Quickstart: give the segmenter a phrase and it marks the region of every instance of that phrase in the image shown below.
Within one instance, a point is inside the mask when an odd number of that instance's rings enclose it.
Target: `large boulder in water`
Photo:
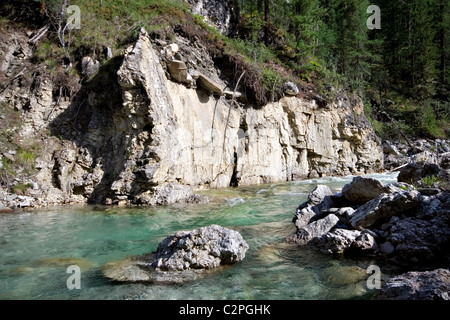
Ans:
[[[293,222],[296,226],[299,229],[318,219],[323,218],[324,217],[319,214],[323,211],[330,208],[334,204],[330,197],[333,193],[329,187],[325,185],[317,185],[313,191],[308,195],[308,200],[302,204],[297,208],[297,212],[294,218],[293,217]]]
[[[163,283],[181,283],[194,280],[206,274],[219,269],[219,267],[236,263],[244,259],[248,246],[246,242],[238,232],[216,225],[212,225],[189,231],[180,231],[165,238],[159,245],[156,252],[144,256],[134,257],[121,261],[109,263],[103,268],[103,272],[106,277],[114,281],[125,282]]]
[[[154,266],[159,269],[168,271],[175,270],[198,269],[205,269],[216,268],[221,265],[232,264],[240,261],[244,259],[248,246],[246,242],[238,232],[216,225],[212,225],[191,231],[181,231],[164,239],[159,245],[155,255],[156,260]]]
[[[325,234],[331,230],[339,222],[339,218],[334,214],[330,214],[325,217],[321,219],[312,222],[303,227],[297,229],[297,232],[289,238],[289,240],[299,244],[306,244],[315,237],[319,237]]]

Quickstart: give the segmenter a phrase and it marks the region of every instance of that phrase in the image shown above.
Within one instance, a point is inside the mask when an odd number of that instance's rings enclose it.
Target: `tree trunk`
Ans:
[[[257,10],[259,13],[263,12],[263,0],[257,0]]]

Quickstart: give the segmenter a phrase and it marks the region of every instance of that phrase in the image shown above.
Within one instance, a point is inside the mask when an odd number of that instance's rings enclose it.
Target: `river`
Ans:
[[[44,299],[48,300],[59,299],[107,300],[116,299],[194,299],[198,300],[221,299],[333,300],[338,299],[370,299],[375,291],[367,287],[367,268],[374,264],[379,265],[383,281],[396,272],[395,268],[376,260],[331,257],[309,247],[286,243],[285,238],[296,230],[292,222],[296,207],[306,200],[308,194],[318,184],[328,185],[334,191],[338,191],[353,178],[349,176],[340,178],[334,177],[276,184],[203,191],[212,200],[206,204],[179,204],[162,207],[139,207],[127,208],[89,205],[57,207],[34,211],[0,215],[0,299]],[[215,223],[240,232],[249,245],[245,259],[237,264],[193,282],[180,285],[120,284],[111,282],[102,275],[102,268],[106,263],[154,251],[163,238],[180,230],[190,230]],[[71,275],[66,268],[74,264],[80,268],[80,289],[68,289],[67,280]],[[396,182],[396,174],[376,174],[368,175],[387,183]]]

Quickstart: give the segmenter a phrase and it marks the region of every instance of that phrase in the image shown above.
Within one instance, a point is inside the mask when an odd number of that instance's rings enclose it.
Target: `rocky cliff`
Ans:
[[[199,201],[200,197],[192,196],[192,190],[199,188],[221,188],[230,186],[280,182],[329,175],[359,174],[383,170],[383,156],[381,144],[364,115],[361,101],[342,94],[334,101],[325,106],[290,95],[255,110],[244,100],[245,92],[237,92],[233,95],[234,85],[221,74],[220,66],[215,66],[201,43],[189,41],[180,37],[172,43],[158,42],[153,44],[143,28],[136,43],[127,49],[125,55],[108,60],[79,88],[70,84],[69,78],[52,76],[35,67],[32,80],[25,83],[17,73],[21,70],[12,63],[4,60],[0,68],[10,70],[10,86],[1,91],[1,101],[22,114],[22,125],[17,130],[22,141],[33,141],[40,145],[41,151],[35,162],[36,174],[23,177],[22,181],[34,183],[34,190],[28,190],[27,199],[32,207],[63,202],[86,202],[113,204],[166,204],[181,201]],[[16,206],[18,199],[4,195],[2,201]],[[27,52],[26,41],[14,47],[21,52]],[[76,95],[69,100],[65,91],[76,90]],[[28,66],[31,62],[25,55],[20,65]],[[18,54],[10,53],[11,59],[16,62]]]
[[[211,25],[217,28],[222,34],[229,35],[234,33],[236,27],[239,21],[240,12],[239,7],[236,0],[219,1],[217,0],[186,0],[191,6],[192,13],[202,16],[205,21]]]

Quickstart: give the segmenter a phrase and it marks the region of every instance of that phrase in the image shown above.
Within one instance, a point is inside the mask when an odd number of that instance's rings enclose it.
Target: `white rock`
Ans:
[[[167,45],[164,49],[164,54],[165,58],[169,60],[179,51],[179,47],[178,44],[174,43]]]
[[[294,83],[290,82],[286,82],[284,85],[284,92],[288,95],[292,96],[296,96],[299,92],[299,90],[297,86]]]

